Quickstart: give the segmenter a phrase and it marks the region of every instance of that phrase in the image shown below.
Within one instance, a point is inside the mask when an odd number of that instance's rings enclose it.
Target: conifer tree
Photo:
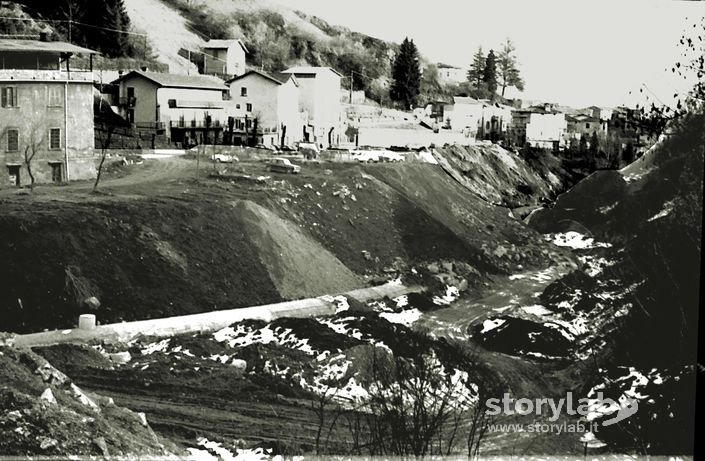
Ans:
[[[487,87],[490,93],[491,97],[494,95],[497,89],[497,66],[496,57],[493,51],[494,50],[490,50],[487,56],[483,73],[483,81]]]
[[[401,45],[400,49],[392,66],[392,86],[390,90],[390,96],[392,100],[401,103],[405,109],[409,109],[416,104],[420,89],[420,75],[418,55],[418,51],[413,41],[405,38]]]
[[[484,72],[485,68],[485,58],[481,45],[473,56],[473,61],[467,74],[467,78],[469,82],[473,85],[475,89],[479,89],[483,81]]]
[[[518,69],[516,56],[514,54],[516,49],[511,40],[507,39],[498,57],[498,71],[499,82],[501,85],[501,94],[504,98],[506,88],[509,86],[515,86],[518,90],[523,91],[524,87],[524,83],[521,77]]]

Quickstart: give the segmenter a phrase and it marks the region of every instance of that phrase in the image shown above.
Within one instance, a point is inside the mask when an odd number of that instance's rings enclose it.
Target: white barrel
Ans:
[[[90,330],[95,329],[96,325],[96,316],[93,314],[83,314],[79,316],[78,328],[82,330]]]

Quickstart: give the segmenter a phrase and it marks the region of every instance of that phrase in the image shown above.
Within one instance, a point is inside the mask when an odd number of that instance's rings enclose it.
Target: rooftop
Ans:
[[[202,48],[207,49],[226,49],[230,47],[235,44],[239,44],[245,52],[245,53],[249,53],[248,49],[240,39],[211,39],[203,45]]]
[[[184,88],[207,89],[227,90],[228,88],[222,80],[216,77],[203,75],[193,76],[134,70],[119,78],[114,83],[125,79],[132,76],[140,76],[154,82],[163,87]]]
[[[0,51],[23,52],[36,52],[59,53],[88,54],[100,54],[96,51],[81,47],[66,42],[31,40],[5,39],[0,39]]]
[[[329,71],[334,73],[342,77],[342,74],[330,67],[324,67],[302,66],[294,67],[285,70],[281,73],[300,75],[298,74],[312,74],[316,75],[324,73]]]
[[[279,85],[286,83],[290,78],[294,79],[295,84],[299,85],[298,84],[293,74],[291,74],[280,72],[269,73],[253,69],[251,69],[241,75],[234,77],[226,81],[226,84],[228,84],[236,81],[251,75],[258,75],[275,83]]]

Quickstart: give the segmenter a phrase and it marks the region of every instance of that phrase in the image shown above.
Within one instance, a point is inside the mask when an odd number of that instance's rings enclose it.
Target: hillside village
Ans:
[[[469,145],[489,141],[510,149],[535,149],[549,151],[570,159],[590,163],[589,169],[619,167],[639,156],[654,140],[640,122],[640,113],[632,109],[591,107],[569,112],[550,103],[522,107],[521,100],[504,103],[458,95],[446,101],[435,101],[407,112],[365,103],[364,91],[343,89],[344,76],[332,67],[299,66],[268,72],[248,66],[248,49],[240,39],[206,41],[201,50],[203,58],[198,74],[169,73],[168,69],[151,70],[147,66],[97,73],[93,66],[96,51],[53,39],[47,33],[32,39],[0,39],[0,54],[3,63],[0,78],[2,84],[3,162],[7,169],[5,185],[27,185],[33,175],[38,182],[58,182],[95,177],[95,154],[102,148],[188,149],[198,145],[246,146],[278,151],[294,151],[299,142],[313,144],[320,150],[328,149],[353,151],[361,146],[389,147],[393,146],[420,147],[450,143]],[[34,165],[26,165],[26,151],[35,154]],[[104,144],[110,132],[110,145]],[[608,150],[606,140],[613,141]]]

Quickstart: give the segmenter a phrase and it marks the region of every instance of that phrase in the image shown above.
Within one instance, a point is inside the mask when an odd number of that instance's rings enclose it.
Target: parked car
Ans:
[[[405,159],[404,155],[403,155],[398,152],[394,152],[389,150],[385,150],[381,155],[380,159],[384,162],[401,162],[405,160]]]
[[[274,158],[269,161],[267,165],[267,169],[272,172],[288,173],[295,174],[300,173],[301,169],[300,165],[295,165],[290,162],[289,159],[283,158]]]
[[[258,149],[263,149],[275,152],[279,152],[278,148],[274,145],[269,145],[261,144],[261,143],[254,146],[254,147]]]
[[[363,163],[368,163],[379,162],[384,151],[379,148],[372,147],[366,146],[353,150],[351,154],[356,161]]]
[[[289,145],[283,145],[279,147],[279,150],[283,152],[296,152],[296,148],[293,147]]]
[[[211,156],[211,159],[217,163],[232,163],[237,162],[240,160],[238,158],[230,154],[216,153]]]

